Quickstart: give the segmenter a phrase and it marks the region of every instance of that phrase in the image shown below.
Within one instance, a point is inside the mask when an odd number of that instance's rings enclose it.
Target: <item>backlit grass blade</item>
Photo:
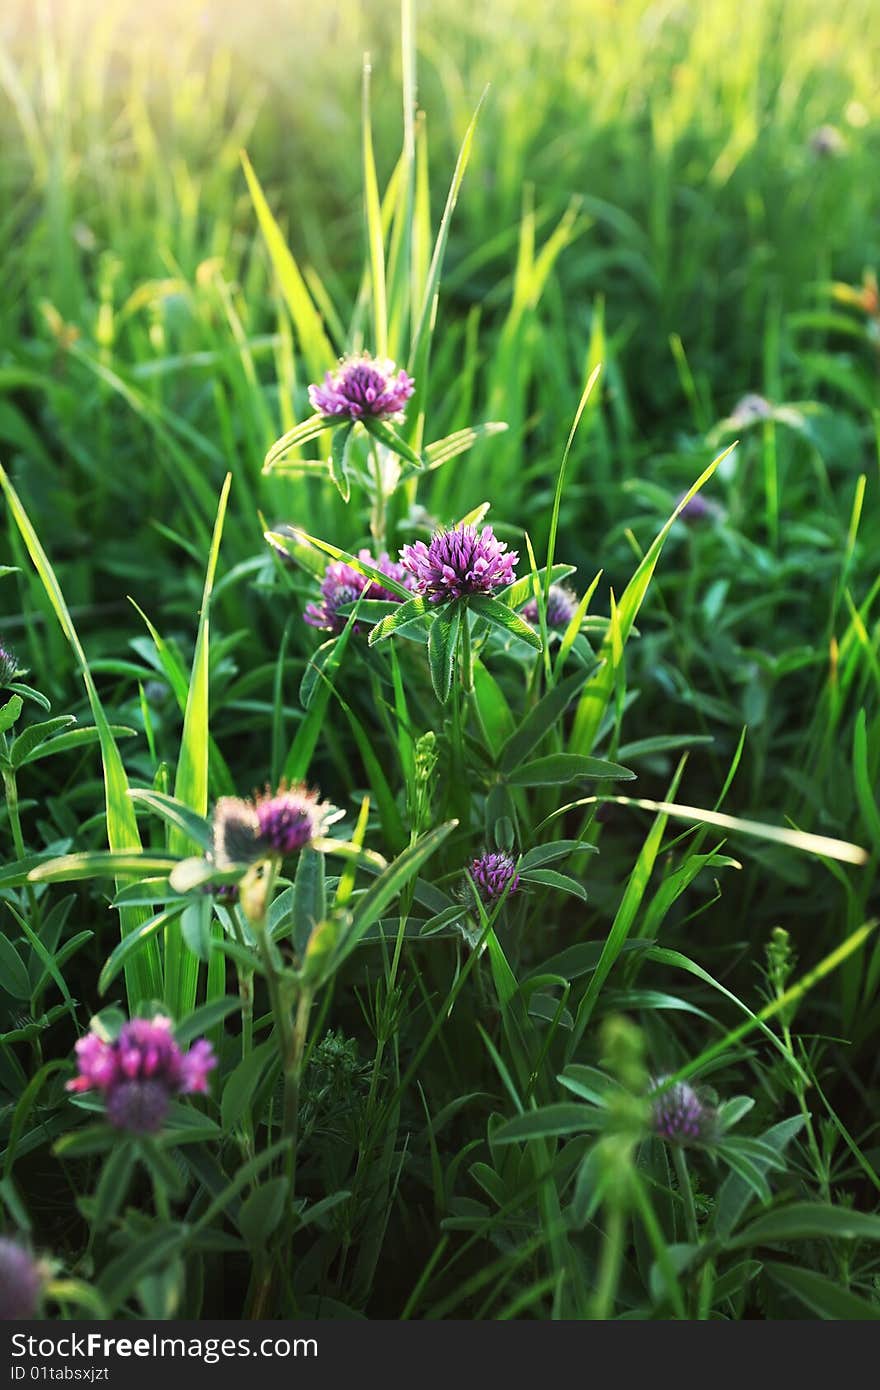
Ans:
[[[547,551],[546,570],[544,580],[544,599],[546,604],[550,589],[562,496],[568,459],[580,422],[602,369],[602,363],[597,363],[591,371],[581,396],[566,444],[557,477],[551,519]]]
[[[340,560],[368,578],[372,579],[380,586],[394,593],[404,600],[412,600],[412,592],[376,567],[354,555],[316,537],[301,531],[297,533],[299,539],[312,545],[335,560]],[[287,538],[278,533],[272,533],[272,542],[296,559],[297,555],[295,547],[286,545]]]
[[[826,859],[838,859],[849,865],[862,865],[867,862],[867,851],[859,845],[849,844],[848,840],[834,840],[828,835],[813,835],[808,831],[780,826],[770,826],[759,820],[745,820],[740,816],[726,816],[716,810],[702,810],[695,806],[678,806],[666,801],[630,801],[624,796],[613,796],[602,801],[615,801],[621,805],[639,806],[642,810],[651,810],[706,826],[715,826],[721,830],[729,830],[741,835],[752,835],[760,840],[769,840],[777,844]]]
[[[643,845],[629,879],[596,968],[592,975],[586,992],[577,1013],[575,1024],[569,1039],[568,1058],[573,1056],[592,1016],[598,997],[609,974],[620,954],[633,927],[651,877],[666,825],[666,813],[659,811]],[[674,795],[683,774],[685,764],[683,759],[679,764],[670,786],[670,793]]]
[[[684,508],[703,486],[737,445],[732,444],[712,461],[681,500],[649,548],[623,593],[618,605],[619,630],[621,645],[625,645],[649,586],[665,542],[672,527]],[[586,754],[590,753],[615,684],[617,667],[610,635],[603,644],[600,653],[603,663],[587,685],[579,703],[570,742],[570,751]]]
[[[826,956],[816,967],[805,974],[794,984],[778,995],[759,1012],[704,1049],[698,1056],[664,1080],[669,1084],[697,1075],[717,1057],[728,1051],[757,1028],[784,1011],[790,1016],[794,1006],[817,984],[856,952],[860,951],[879,923],[873,920],[864,924],[848,936],[842,944]]]
[[[371,68],[368,54],[364,60],[362,86],[362,140],[364,195],[366,228],[369,255],[374,333],[374,352],[379,357],[387,357],[388,336],[384,244],[381,207],[373,147],[370,102],[370,82]]]
[[[174,791],[174,797],[202,818],[207,815],[209,776],[209,660],[211,600],[232,476],[227,474],[221,492],[205,577],[199,623],[184,720]],[[180,923],[176,918],[167,928],[165,940],[165,980],[166,1000],[174,1018],[184,1018],[195,1005],[199,965],[195,956],[188,950],[181,934]],[[178,826],[172,826],[168,837],[170,851],[182,858],[202,848],[199,842]]]
[[[463,428],[427,446],[423,452],[426,469],[433,470],[440,468],[447,462],[470,449],[480,440],[492,435],[505,432],[508,427],[504,421],[489,421],[479,425]]]
[[[141,842],[133,805],[128,794],[128,781],[119,751],[96,688],[81,644],[55,573],[24,508],[4,469],[0,466],[0,486],[60,625],[80,667],[100,743],[104,780],[108,843],[112,851],[140,850]],[[162,996],[162,970],[157,942],[152,940],[126,971],[126,982],[129,1004],[133,1008],[142,1001]],[[150,918],[147,910],[135,907],[121,907],[119,911],[120,929],[123,937]]]
[[[415,390],[408,409],[408,419],[413,422],[412,441],[416,449],[420,448],[423,435],[431,339],[437,315],[440,281],[452,218],[469,160],[479,114],[486,95],[484,91],[473,114],[460,149],[434,247],[410,354],[409,370],[415,381]]]
[[[663,801],[607,796],[601,796],[572,803],[555,811],[550,819],[576,807],[595,802],[609,802],[620,805],[627,805],[697,824],[710,825],[722,830],[754,837],[820,857],[862,866],[869,860],[868,852],[860,846],[833,838],[794,829],[727,815],[719,812]]]
[[[358,610],[357,605],[348,618],[344,629],[335,643],[331,653],[318,672],[318,683],[310,701],[308,711],[293,740],[284,765],[284,777],[291,782],[300,781],[306,777],[323,726],[326,720],[327,710],[333,689],[332,681],[336,672],[340,667],[355,625]]]
[[[304,359],[313,380],[319,380],[336,356],[300,270],[273,214],[248,156],[243,150],[241,158],[251,197],[278,281],[292,318]]]
[[[129,878],[137,880],[158,874],[167,875],[177,862],[175,856],[147,851],[115,851],[96,851],[65,855],[50,859],[34,867],[28,874],[28,879],[33,882],[69,882],[114,876],[118,885],[120,880]]]
[[[869,769],[868,750],[868,742],[865,710],[861,709],[856,720],[854,734],[853,763],[856,793],[864,825],[870,837],[876,854],[880,854],[880,810]]]
[[[401,154],[395,171],[393,195],[393,218],[389,243],[387,281],[388,307],[388,352],[395,361],[400,359],[414,304],[412,289],[414,268],[413,245],[415,201],[417,86],[414,0],[401,0],[401,48],[403,140]],[[386,196],[390,201],[392,190],[390,183]]]
[[[268,473],[283,463],[289,453],[297,451],[305,444],[317,438],[329,428],[327,418],[319,414],[315,414],[285,432],[271,447],[266,454],[263,465],[262,473]]]
[[[407,842],[406,831],[392,791],[379,758],[375,751],[368,732],[363,726],[347,702],[342,699],[338,692],[334,692],[348,720],[356,743],[361,755],[387,843],[392,852],[399,852]]]
[[[181,714],[185,714],[189,696],[189,678],[182,661],[173,646],[164,639],[150,619],[137,603],[131,600],[133,606],[144,622],[154,643],[161,665],[177,701]],[[209,748],[211,780],[217,794],[234,794],[236,789],[232,775],[222,754],[213,737],[209,735]]]
[[[369,927],[380,918],[386,909],[403,890],[422,866],[458,824],[455,820],[439,825],[414,842],[397,857],[370,886],[359,900],[351,922],[338,947],[337,968],[353,951]]]

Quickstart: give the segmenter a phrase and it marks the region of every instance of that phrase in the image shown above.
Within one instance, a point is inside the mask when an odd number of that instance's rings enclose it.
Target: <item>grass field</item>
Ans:
[[[880,1028],[880,298],[880,24],[873,0],[557,1],[542,19],[526,0],[484,4],[156,0],[8,0],[0,17],[0,409],[3,857],[0,863],[0,1314],[15,1317],[16,1261],[37,1261],[32,1302],[49,1317],[878,1319]],[[406,369],[415,386],[398,412],[335,417],[308,395],[343,355],[366,352]],[[519,554],[516,584],[484,534],[498,580],[426,581],[418,544],[465,520]],[[173,1061],[137,1042],[125,1073],[126,1019],[170,1018]],[[215,1054],[205,1094],[175,1058],[204,1037]],[[341,813],[326,819],[297,788],[304,781]],[[374,568],[410,545],[411,569]]]

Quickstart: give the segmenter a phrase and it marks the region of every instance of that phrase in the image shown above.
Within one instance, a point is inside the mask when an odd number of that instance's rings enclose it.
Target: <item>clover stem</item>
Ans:
[[[684,1151],[681,1145],[675,1144],[673,1148],[673,1159],[680,1192],[684,1206],[688,1237],[693,1244],[699,1244],[699,1237],[693,1192]]]
[[[460,634],[460,665],[462,690],[466,694],[472,693],[474,688],[474,679],[473,656],[468,609],[466,604],[461,615]]]

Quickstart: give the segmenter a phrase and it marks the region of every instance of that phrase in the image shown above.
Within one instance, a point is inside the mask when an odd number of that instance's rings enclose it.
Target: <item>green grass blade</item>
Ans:
[[[409,370],[415,381],[415,391],[408,408],[408,419],[413,422],[413,442],[418,450],[424,431],[425,405],[427,393],[431,339],[437,315],[440,281],[452,218],[469,160],[478,118],[486,95],[484,91],[473,114],[460,149],[433,251],[410,355]]]
[[[546,571],[544,581],[544,600],[546,605],[550,590],[561,503],[568,460],[579,425],[596,383],[602,371],[602,364],[598,363],[591,371],[581,396],[566,444],[558,473],[552,510],[547,550]]]
[[[373,147],[370,102],[370,82],[371,68],[368,55],[364,61],[362,87],[362,142],[364,193],[366,228],[369,255],[374,331],[374,350],[377,357],[387,357],[388,337],[386,287],[382,215]]]
[[[634,924],[652,874],[667,822],[666,814],[659,812],[656,817],[637,859],[605,943],[596,969],[591,977],[585,994],[577,1013],[575,1025],[569,1043],[568,1058],[572,1058],[589,1022],[599,995],[610,972],[618,958]],[[670,794],[674,795],[683,774],[685,763],[683,759],[679,764],[670,787]]]
[[[88,665],[87,660],[55,573],[26,512],[4,469],[0,466],[0,483],[11,512],[63,632],[73,651],[80,668],[99,737],[103,767],[108,843],[112,851],[140,850],[141,842],[125,769]],[[154,940],[126,971],[126,986],[131,1009],[146,999],[162,997],[162,971],[158,945]],[[121,907],[119,911],[120,929],[123,937],[149,919],[149,913],[143,908]]]
[[[209,674],[210,606],[232,476],[227,474],[221,492],[205,578],[197,638],[186,706],[174,793],[177,800],[201,817],[206,817],[208,806],[209,756]],[[185,1018],[195,1005],[199,962],[187,948],[182,936],[178,920],[168,925],[165,941],[165,997],[174,1018]],[[202,848],[201,844],[179,827],[172,825],[169,836],[169,850],[182,857]]]
[[[621,642],[625,644],[640,609],[669,532],[684,508],[709,479],[724,460],[737,445],[732,444],[712,461],[677,505],[672,515],[655,538],[623,593],[618,606],[618,614]],[[605,660],[585,689],[578,707],[571,736],[570,751],[584,753],[590,752],[613,690],[618,666],[609,636],[603,644],[599,655]]]
[[[336,356],[304,279],[273,214],[248,156],[243,150],[241,158],[252,201],[283,296],[290,312],[306,364],[313,380],[319,380]]]

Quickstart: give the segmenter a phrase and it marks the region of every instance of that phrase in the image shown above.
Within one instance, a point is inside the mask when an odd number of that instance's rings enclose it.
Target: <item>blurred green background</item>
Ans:
[[[419,105],[427,123],[434,219],[439,215],[458,145],[484,85],[491,84],[453,228],[441,309],[441,353],[464,370],[445,374],[432,402],[429,432],[439,433],[464,413],[514,413],[497,474],[530,472],[543,449],[557,456],[583,376],[584,355],[597,314],[604,311],[606,415],[618,475],[635,467],[655,436],[669,447],[678,428],[706,428],[748,390],[779,391],[802,340],[787,316],[823,306],[822,286],[832,278],[854,281],[877,259],[878,28],[873,0],[749,0],[700,4],[557,0],[544,15],[519,0],[452,6],[425,0],[416,6]],[[374,122],[380,182],[389,176],[400,146],[400,16],[397,4],[332,0],[318,10],[292,0],[132,3],[127,0],[7,1],[0,17],[0,243],[5,271],[0,327],[3,450],[42,472],[59,525],[76,534],[82,515],[137,517],[162,498],[161,448],[124,396],[127,386],[197,431],[213,496],[231,447],[252,470],[281,419],[269,396],[268,419],[226,419],[215,395],[234,396],[233,319],[254,343],[255,371],[270,385],[278,309],[239,163],[245,146],[303,265],[319,276],[343,322],[357,287],[363,244],[360,150],[360,66],[365,50],[372,57]],[[800,395],[813,395],[822,363],[813,361],[797,381]],[[68,331],[90,365],[64,357]],[[115,378],[95,381],[98,364]]]

